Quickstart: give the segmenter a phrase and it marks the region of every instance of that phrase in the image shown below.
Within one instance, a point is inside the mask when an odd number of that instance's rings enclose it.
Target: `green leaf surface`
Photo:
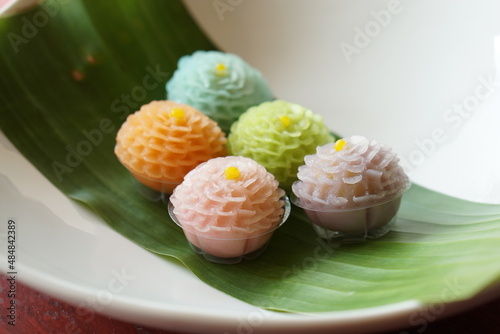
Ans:
[[[497,281],[500,273],[500,206],[473,203],[442,195],[416,185],[405,195],[397,222],[393,230],[383,238],[358,245],[338,246],[328,244],[316,236],[303,212],[295,206],[287,223],[276,232],[267,251],[258,259],[234,265],[213,264],[191,251],[180,229],[171,221],[163,204],[150,202],[138,193],[135,182],[113,154],[116,132],[128,114],[137,110],[140,105],[165,96],[164,85],[175,69],[178,58],[200,49],[214,49],[213,45],[197,27],[179,1],[149,0],[134,1],[129,0],[84,1],[73,0],[68,2],[46,1],[45,7],[0,21],[0,127],[10,140],[53,184],[73,199],[83,203],[102,217],[112,228],[139,245],[166,258],[175,257],[206,283],[248,303],[274,310],[301,312],[314,312],[358,309],[412,299],[426,303],[447,302],[469,298]]]

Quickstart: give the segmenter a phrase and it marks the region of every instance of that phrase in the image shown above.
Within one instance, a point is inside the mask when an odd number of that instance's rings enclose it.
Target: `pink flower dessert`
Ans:
[[[203,254],[208,260],[224,263],[238,263],[243,257],[251,258],[260,254],[264,249],[273,233],[286,219],[289,213],[290,207],[283,190],[278,188],[278,184],[273,175],[267,172],[265,168],[250,158],[231,156],[215,158],[201,164],[187,174],[182,182],[174,191],[170,198],[169,211],[173,219],[183,230],[189,242],[197,252]]]
[[[367,238],[377,238],[387,233],[396,219],[396,214],[399,208],[402,194],[409,188],[410,183],[408,178],[399,164],[397,156],[389,147],[380,145],[361,136],[354,136],[316,148],[318,153],[304,157],[305,165],[299,167],[298,180],[293,184],[292,189],[296,197],[293,202],[300,207],[304,208],[316,231],[320,236],[326,239],[334,239],[346,242],[354,242],[361,241]]]

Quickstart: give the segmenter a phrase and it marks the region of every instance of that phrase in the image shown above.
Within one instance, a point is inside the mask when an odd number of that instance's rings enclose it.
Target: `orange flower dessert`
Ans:
[[[215,122],[193,107],[166,100],[164,101],[154,101],[142,106],[140,110],[129,116],[118,132],[116,139],[115,153],[120,162],[127,168],[138,181],[155,190],[165,193],[171,194],[174,188],[183,181],[184,176],[191,170],[201,163],[213,158],[226,155],[226,136]]]

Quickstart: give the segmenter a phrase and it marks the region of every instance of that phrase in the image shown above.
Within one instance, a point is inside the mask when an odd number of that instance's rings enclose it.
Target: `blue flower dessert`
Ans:
[[[217,51],[197,51],[191,55],[180,57],[178,67],[166,85],[168,99],[174,101],[192,106],[216,121],[224,132],[228,133],[231,125],[245,111],[250,107],[274,99],[266,81],[265,81],[259,71],[252,67],[236,55]]]

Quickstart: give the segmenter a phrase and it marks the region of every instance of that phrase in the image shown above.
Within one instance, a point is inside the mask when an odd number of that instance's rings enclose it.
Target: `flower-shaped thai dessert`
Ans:
[[[253,159],[262,165],[274,175],[284,189],[289,190],[291,185],[297,178],[298,167],[303,164],[304,156],[314,153],[317,146],[325,144],[334,140],[321,116],[297,104],[278,100],[271,102],[266,102],[251,108],[241,115],[239,120],[233,124],[228,140],[228,147],[230,154],[245,156]]]
[[[293,202],[304,209],[318,234],[325,239],[334,239],[344,243],[362,241],[366,238],[377,238],[388,232],[396,220],[396,214],[399,208],[402,195],[410,186],[409,179],[399,164],[397,156],[389,147],[380,145],[361,136],[352,136],[317,148],[317,153],[305,157],[305,164],[299,168],[298,176],[299,180],[293,184],[292,189],[295,196]]]
[[[224,132],[228,133],[232,123],[245,111],[250,107],[273,99],[272,93],[260,72],[252,67],[236,55],[217,51],[198,51],[190,55],[184,56],[180,58],[177,69],[166,85],[168,99],[193,106],[217,122]]]
[[[226,155],[226,138],[224,134],[214,121],[192,107],[170,101],[154,101],[142,106],[140,110],[130,115],[118,131],[116,139],[115,153],[121,163],[143,184],[159,192],[170,194],[175,186],[181,183],[185,175],[199,164],[212,158]]]
[[[212,159],[200,165],[186,175],[184,181],[175,189],[173,194],[170,198],[169,212],[174,221],[182,228],[193,249],[210,261],[222,263],[237,263],[243,258],[253,258],[259,255],[265,248],[275,229],[279,227],[288,217],[290,205],[283,190],[278,187],[278,183],[271,174],[267,172],[263,166],[248,158],[229,156]]]

